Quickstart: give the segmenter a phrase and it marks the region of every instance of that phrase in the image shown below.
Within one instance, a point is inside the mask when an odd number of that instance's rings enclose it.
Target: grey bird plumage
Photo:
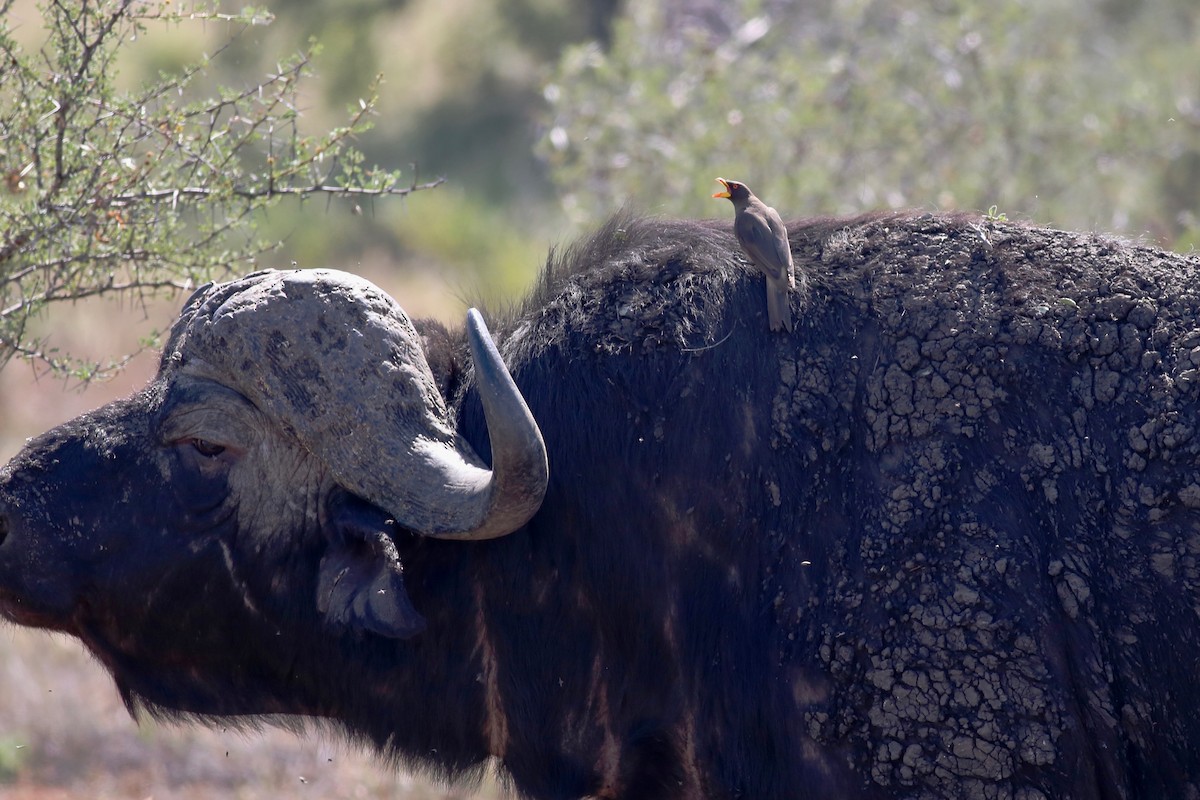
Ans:
[[[790,333],[794,328],[791,312],[789,293],[795,289],[794,267],[787,232],[779,214],[756,197],[745,184],[735,181],[717,178],[726,190],[712,194],[713,198],[729,198],[735,209],[734,233],[739,243],[751,261],[766,277],[766,294],[769,325],[772,332],[785,329]]]

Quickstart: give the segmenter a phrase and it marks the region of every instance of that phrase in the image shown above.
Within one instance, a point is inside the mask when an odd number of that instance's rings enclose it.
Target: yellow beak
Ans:
[[[715,193],[711,196],[714,198],[729,198],[731,197],[730,193],[728,189],[728,185],[726,180],[722,178],[715,179],[724,186],[726,190],[719,192]]]

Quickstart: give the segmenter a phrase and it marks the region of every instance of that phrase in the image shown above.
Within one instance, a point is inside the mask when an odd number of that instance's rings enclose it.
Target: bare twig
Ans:
[[[444,176],[421,184],[412,184],[404,187],[388,186],[377,188],[368,188],[356,186],[319,185],[307,186],[271,186],[254,189],[246,188],[235,188],[228,192],[222,190],[199,186],[157,190],[148,190],[109,198],[107,202],[113,206],[129,205],[139,202],[159,202],[170,200],[232,196],[245,199],[258,200],[292,196],[293,197],[323,195],[338,197],[373,198],[387,196],[405,196],[418,191],[435,188],[445,182]]]
[[[48,305],[99,296],[130,297],[141,303],[155,294],[184,290],[233,263],[256,258],[276,246],[253,235],[254,222],[263,211],[282,198],[344,198],[356,201],[404,196],[441,185],[443,179],[421,182],[415,166],[411,181],[403,184],[398,173],[364,169],[350,142],[370,126],[376,91],[349,111],[345,123],[317,137],[302,135],[298,126],[300,81],[308,75],[311,53],[301,52],[256,83],[205,98],[189,99],[213,59],[221,56],[245,26],[270,20],[253,14],[178,13],[123,0],[107,3],[50,0],[46,10],[47,44],[26,56],[0,20],[0,241],[0,365],[15,355],[43,362],[58,373],[65,368],[95,374],[27,336],[27,322]],[[233,23],[229,37],[208,57],[133,94],[119,94],[112,82],[112,62],[149,20],[180,21],[189,19]],[[0,0],[0,14],[16,1]]]

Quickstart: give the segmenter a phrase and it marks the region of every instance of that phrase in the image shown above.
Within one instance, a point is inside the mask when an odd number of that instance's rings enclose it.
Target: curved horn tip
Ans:
[[[466,323],[469,341],[477,372],[484,372],[489,382],[498,381],[516,394],[520,405],[524,408],[524,402],[511,377],[495,342],[481,314],[475,307],[467,309]]]
[[[527,522],[539,509],[548,485],[548,468],[546,448],[538,426],[513,379],[478,309],[470,308],[467,312],[466,325],[475,371],[475,384],[482,404],[492,451],[492,465],[485,494],[479,495],[486,505],[481,511],[479,523],[467,530],[423,531],[423,535],[442,539],[473,540],[496,538],[515,531]]]
[[[469,307],[466,313],[467,316],[466,321],[471,333],[490,340],[491,338],[490,332],[479,310],[474,307]]]

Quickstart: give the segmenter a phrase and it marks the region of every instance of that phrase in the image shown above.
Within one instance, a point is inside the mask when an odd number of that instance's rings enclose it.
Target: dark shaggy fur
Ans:
[[[48,434],[9,466],[0,481],[0,610],[23,623],[68,629],[98,651],[132,701],[194,714],[305,714],[329,719],[399,761],[468,779],[494,754],[520,794],[536,798],[1143,798],[1200,796],[1200,626],[1196,612],[1200,588],[1200,263],[1195,259],[1110,239],[960,216],[893,214],[789,224],[795,263],[811,290],[794,300],[794,334],[768,332],[760,277],[742,258],[727,223],[656,220],[623,213],[587,239],[553,256],[530,298],[494,328],[512,373],[545,436],[551,480],[542,509],[522,530],[501,539],[470,543],[437,541],[394,530],[408,591],[429,626],[406,642],[327,627],[313,610],[313,563],[346,526],[366,526],[378,509],[334,495],[322,501],[322,529],[259,542],[233,518],[229,535],[180,531],[173,519],[196,519],[219,486],[170,487],[138,452],[155,446],[145,421],[164,401],[159,388]],[[105,536],[114,519],[139,535],[111,565],[90,549],[54,561],[120,588],[70,617],[55,604],[68,578],[46,577],[43,609],[20,604],[32,590],[16,565],[43,569],[29,543]],[[488,435],[458,332],[419,324],[427,355],[464,437],[487,459]],[[113,506],[123,485],[154,488]],[[176,661],[153,661],[160,640]]]
[[[659,765],[697,758],[707,796],[890,796],[923,788],[940,796],[1155,796],[1197,786],[1200,694],[1179,691],[1200,661],[1199,627],[1190,618],[1199,586],[1187,552],[1200,547],[1200,484],[1193,431],[1200,349],[1196,260],[1111,239],[957,216],[892,214],[792,223],[790,240],[813,291],[798,307],[795,337],[768,335],[758,276],[742,262],[727,225],[620,217],[551,262],[540,287],[516,316],[505,346],[514,373],[547,437],[553,481],[547,504],[530,530],[567,597],[601,598],[583,651],[648,661],[655,669],[614,690],[661,710],[663,728],[696,726],[689,756],[667,745]],[[478,413],[468,398],[463,428],[480,430]],[[634,686],[653,686],[653,701]]]

